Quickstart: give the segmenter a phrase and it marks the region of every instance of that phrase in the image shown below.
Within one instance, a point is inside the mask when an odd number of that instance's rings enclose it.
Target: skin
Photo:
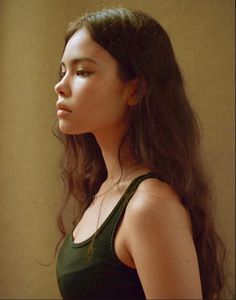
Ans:
[[[137,270],[147,299],[202,299],[201,287],[196,253],[192,237],[191,224],[188,213],[181,203],[177,194],[166,184],[157,179],[147,179],[142,182],[129,202],[115,239],[114,246],[117,257],[126,265]],[[72,36],[65,49],[62,59],[63,64],[62,69],[63,77],[59,83],[55,86],[55,90],[58,95],[58,102],[66,105],[72,111],[67,116],[59,117],[59,129],[66,134],[77,134],[91,132],[95,137],[102,151],[108,174],[108,179],[102,184],[98,196],[108,189],[120,175],[120,167],[118,159],[118,150],[121,140],[129,125],[129,114],[131,106],[136,102],[135,92],[139,81],[135,80],[127,82],[120,80],[117,73],[118,68],[116,60],[90,37],[85,29],[81,29]],[[145,166],[136,164],[134,168],[135,159],[130,155],[128,144],[126,144],[122,162],[125,176],[121,181],[119,188],[115,186],[101,197],[97,198],[94,205],[88,208],[73,233],[74,242],[77,243],[89,238],[106,219],[117,203],[130,182],[136,177],[149,171]],[[82,61],[72,64],[73,60],[82,57],[88,57],[96,62]],[[97,223],[101,202],[102,209],[98,224]]]

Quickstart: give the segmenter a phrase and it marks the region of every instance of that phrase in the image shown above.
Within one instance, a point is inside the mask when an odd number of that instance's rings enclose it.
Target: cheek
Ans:
[[[105,117],[109,119],[113,117],[118,117],[124,113],[127,106],[123,98],[123,87],[120,83],[113,80],[108,80],[98,81],[94,80],[76,89],[75,88],[74,98],[76,110],[82,117],[82,114],[90,115],[97,118],[99,117],[103,118]]]
[[[123,98],[122,87],[118,85],[111,82],[107,82],[99,83],[90,81],[90,84],[86,84],[78,86],[74,90],[72,97],[73,103],[72,107],[73,109],[72,115],[64,122],[64,131],[67,130],[67,133],[76,134],[88,132],[92,132],[96,130],[103,129],[118,125],[119,123],[123,123],[126,115],[127,106]]]

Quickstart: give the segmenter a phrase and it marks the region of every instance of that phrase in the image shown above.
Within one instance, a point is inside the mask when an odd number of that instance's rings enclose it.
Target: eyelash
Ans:
[[[90,76],[92,73],[93,72],[89,72],[84,70],[79,70],[75,72],[77,76],[80,76],[85,78]],[[67,71],[60,71],[60,79],[61,79],[65,76],[66,72]]]
[[[90,74],[91,76],[91,72],[90,72],[83,70],[78,70],[77,72],[76,70],[76,75],[84,77],[89,77]],[[86,74],[87,75],[82,75],[82,74]]]

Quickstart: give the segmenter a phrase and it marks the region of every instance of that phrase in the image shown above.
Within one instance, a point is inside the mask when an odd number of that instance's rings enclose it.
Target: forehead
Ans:
[[[62,58],[62,62],[66,64],[81,57],[85,57],[90,58],[98,63],[98,65],[103,65],[113,67],[117,67],[117,64],[115,59],[102,47],[91,38],[89,34],[86,30],[82,28],[73,35],[68,42],[65,48],[64,53]]]

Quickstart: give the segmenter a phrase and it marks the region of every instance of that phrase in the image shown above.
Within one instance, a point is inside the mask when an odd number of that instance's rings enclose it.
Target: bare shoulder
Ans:
[[[170,227],[191,229],[191,224],[190,220],[189,215],[186,209],[183,205],[180,198],[174,190],[167,184],[155,178],[150,178],[141,182],[139,186],[131,200],[127,208],[127,217],[131,222],[135,222],[135,225],[141,224],[139,225],[141,226],[145,225],[150,226],[155,225],[162,230],[164,225],[165,229]]]
[[[198,262],[191,229],[191,223],[189,215],[176,192],[167,184],[157,179],[145,179],[140,185],[131,199],[126,209],[125,222],[126,248],[139,275],[147,299],[202,299],[200,277],[198,267]]]

